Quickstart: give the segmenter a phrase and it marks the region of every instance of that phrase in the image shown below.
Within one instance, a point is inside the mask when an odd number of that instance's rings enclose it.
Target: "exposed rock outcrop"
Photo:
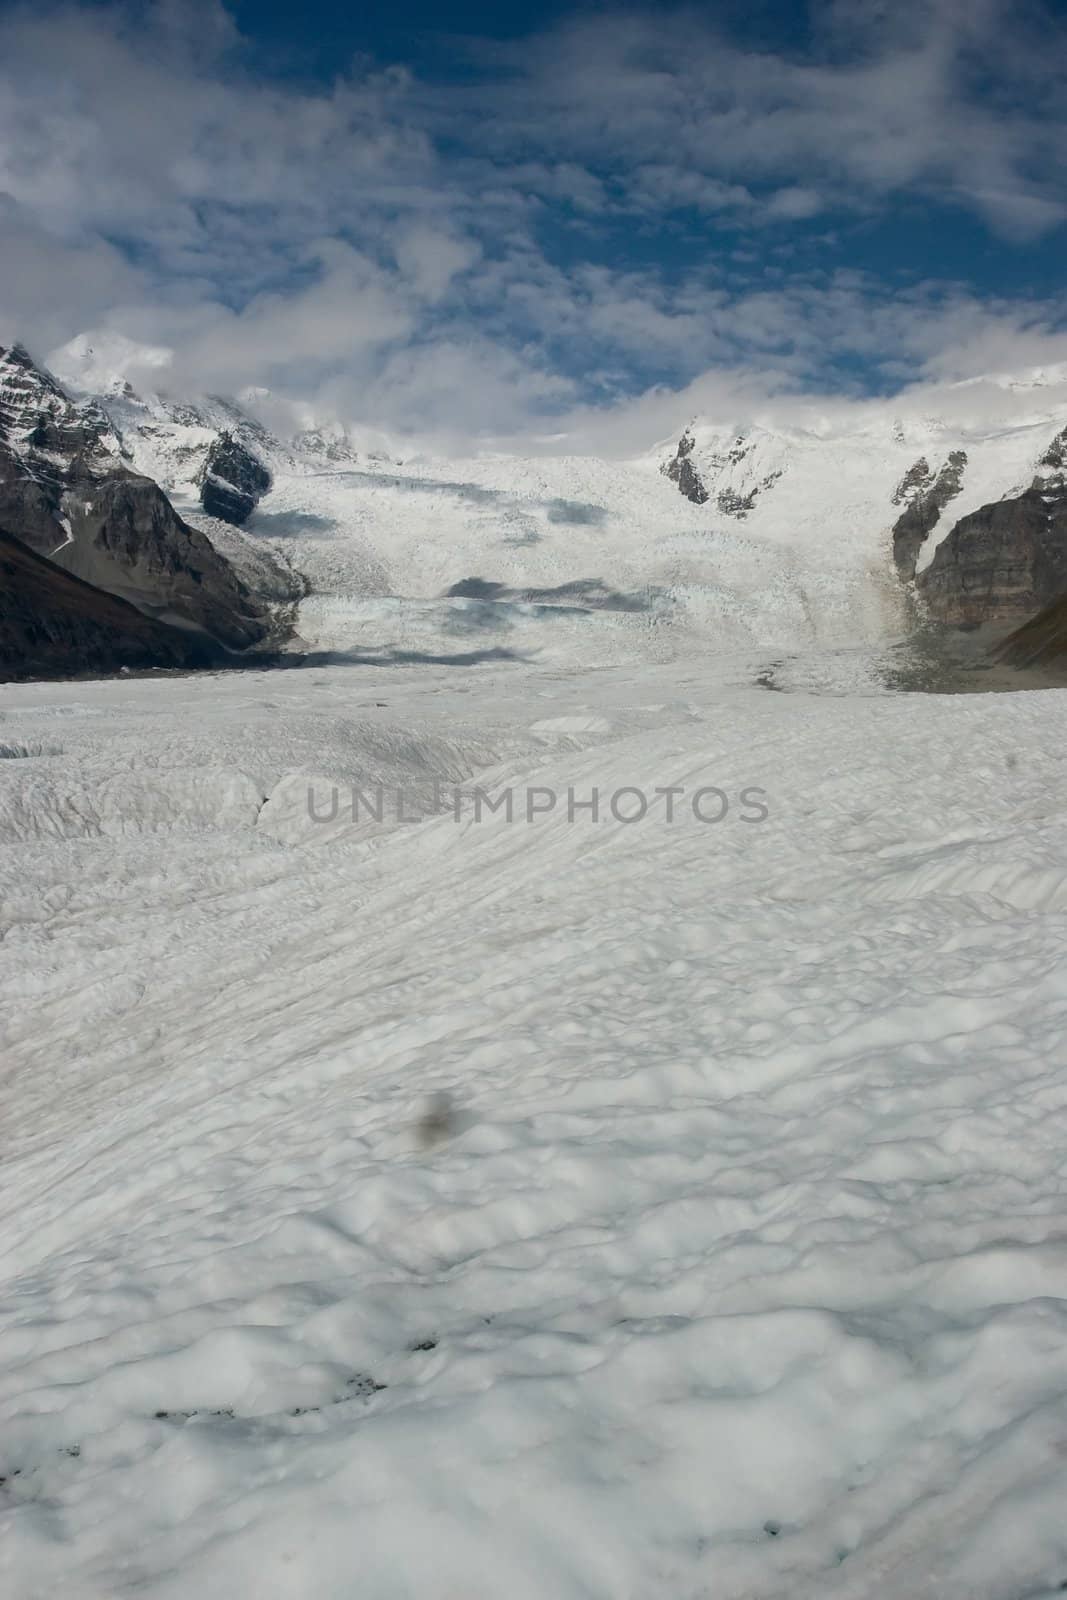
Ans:
[[[959,521],[935,551],[929,566],[917,576],[916,586],[935,619],[956,625],[1029,619],[1067,592],[1067,428],[1060,430],[1041,457],[1029,488],[984,506]]]
[[[1059,597],[1001,642],[995,653],[995,659],[1009,665],[1026,668],[1048,666],[1067,667],[1067,593]]]
[[[915,497],[928,489],[932,483],[934,476],[926,457],[920,457],[907,471],[894,492],[892,499],[893,505],[910,504]]]
[[[695,443],[692,433],[687,430],[680,439],[675,456],[662,469],[665,475],[676,484],[683,495],[695,504],[701,505],[707,502],[709,495],[691,459]]]
[[[743,434],[702,446],[698,468],[695,436],[688,428],[681,437],[674,456],[660,468],[692,503],[702,505],[713,499],[719,514],[743,521],[755,507],[760,496],[782,477],[782,470],[774,469],[759,474],[759,454],[750,440]]]
[[[70,401],[49,373],[37,367],[21,345],[6,350],[0,347],[0,524],[44,554],[63,544],[67,536],[58,507],[72,477],[86,478],[95,473],[105,474],[122,466],[121,447],[101,408],[92,402],[79,406]]]
[[[1052,441],[1050,445],[1039,461],[1039,476],[1042,481],[1048,481],[1054,474],[1060,482],[1063,474],[1067,473],[1067,428],[1064,428]]]
[[[238,526],[245,522],[262,496],[270,489],[272,481],[270,472],[258,458],[230,432],[222,432],[209,451],[202,477],[200,499],[206,513]]]
[[[946,505],[960,493],[967,456],[963,450],[950,452],[946,462],[935,475],[924,456],[919,459],[904,476],[893,496],[894,505],[904,504],[906,508],[893,526],[893,554],[897,572],[908,582],[914,577],[919,554],[926,539],[937,523]]]
[[[146,617],[132,606],[79,580],[0,530],[0,679],[112,673],[123,668],[161,667],[188,668],[207,665],[224,654],[221,649],[202,634],[172,628]]]
[[[241,650],[263,642],[271,626],[270,610],[252,595],[204,534],[183,521],[155,482],[131,473],[117,472],[91,486],[91,493],[84,497],[77,482],[63,498],[69,529],[69,542],[50,556],[56,563],[95,586],[129,601],[147,615],[199,628],[231,649]]]
[[[1022,494],[989,504],[961,520],[937,549],[929,566],[917,576],[917,588],[935,619],[955,625],[1028,618],[1067,591],[1067,489],[1042,481]]]
[[[276,625],[270,606],[251,593],[204,534],[186,524],[154,481],[130,470],[119,438],[102,406],[92,401],[76,403],[19,347],[0,351],[0,525],[34,551],[93,586],[128,602],[147,615],[201,631],[234,650],[261,643]]]

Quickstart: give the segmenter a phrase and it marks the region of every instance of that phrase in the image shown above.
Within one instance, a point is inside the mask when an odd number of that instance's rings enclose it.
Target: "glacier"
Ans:
[[[447,1596],[897,1597],[906,1600],[1009,1600],[1058,1592],[1067,1580],[1067,1235],[1063,1196],[1067,895],[1063,690],[1011,695],[899,695],[857,680],[833,693],[768,694],[731,653],[630,665],[328,665],[300,670],[7,686],[0,701],[0,831],[3,1185],[0,1272],[0,1563],[4,1592],[22,1597]],[[310,780],[395,786],[534,784],[555,792],[759,787],[768,817],[708,824],[654,807],[633,825],[553,808],[528,823],[461,807],[412,823],[309,819]]]
[[[176,412],[91,368],[135,463],[246,570],[303,572],[295,665],[0,687],[0,1587],[20,1600],[271,1596],[283,1600],[646,1600],[1046,1600],[1067,1588],[1067,1211],[1063,1176],[1067,1097],[1067,690],[962,695],[894,692],[884,657],[906,623],[890,567],[894,492],[915,461],[969,452],[957,506],[1025,482],[1065,414],[1056,384],[1007,389],[1000,421],[878,408],[858,420],[694,427],[693,452],[712,489],[695,505],[663,473],[671,443],[632,457],[367,450],[328,430],[300,444],[257,435],[274,483],[241,530],[218,527],[196,507],[196,472],[218,429],[245,425],[227,402]],[[699,791],[761,795],[763,815],[665,802]],[[405,803],[324,814],[316,796],[377,789]],[[509,788],[553,797],[527,815],[477,805]],[[588,800],[648,796],[639,819]]]

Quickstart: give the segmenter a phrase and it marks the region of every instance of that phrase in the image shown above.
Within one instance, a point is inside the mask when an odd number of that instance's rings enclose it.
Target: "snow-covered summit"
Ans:
[[[193,630],[227,649],[243,649],[278,631],[270,596],[252,592],[229,561],[203,533],[183,521],[152,474],[143,472],[113,415],[132,402],[128,396],[69,395],[51,371],[37,364],[24,348],[0,349],[0,532],[94,590],[118,599],[157,621]]]
[[[0,349],[0,446],[26,461],[76,455],[101,461],[117,461],[123,454],[121,442],[104,407],[94,395],[75,400],[68,395],[49,369],[39,366],[21,345]]]
[[[50,356],[50,368],[72,393],[105,396],[122,395],[132,389],[131,376],[145,372],[165,372],[172,362],[173,352],[165,346],[144,345],[115,332],[80,334]]]
[[[165,490],[195,494],[211,449],[222,434],[227,434],[257,455],[291,459],[283,444],[269,433],[250,408],[267,397],[266,390],[248,390],[240,400],[214,395],[173,395],[167,379],[174,353],[164,347],[144,346],[115,333],[80,335],[49,356],[49,370],[84,404],[91,398],[105,409],[127,458],[137,470],[157,482]]]
[[[740,524],[755,536],[776,543],[823,548],[861,538],[874,560],[891,553],[905,582],[931,565],[941,544],[959,520],[988,505],[1023,494],[1044,470],[1043,461],[1067,421],[1067,368],[1064,373],[1047,369],[1014,379],[991,377],[913,390],[891,400],[858,402],[825,410],[813,402],[792,404],[746,425],[695,417],[673,445],[663,444],[653,453],[659,468],[683,496],[722,523]]]

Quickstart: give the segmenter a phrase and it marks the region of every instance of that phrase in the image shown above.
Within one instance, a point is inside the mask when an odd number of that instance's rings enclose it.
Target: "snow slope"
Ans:
[[[544,1600],[1039,1600],[1067,1584],[1067,1210],[1064,1199],[1067,997],[1066,695],[811,698],[750,688],[736,662],[704,657],[587,673],[515,665],[355,667],[102,684],[10,686],[0,691],[0,983],[5,1001],[0,1078],[0,1588],[20,1600],[72,1597]],[[432,775],[468,791],[455,816],[310,823],[299,789],[386,783],[425,799]],[[490,789],[562,796],[530,822],[474,812],[473,779]],[[638,823],[612,819],[612,794],[680,787],[672,823],[661,796]],[[720,824],[698,821],[691,796],[715,785],[730,803]],[[767,819],[743,822],[744,788],[766,790]],[[566,819],[566,789],[603,807]]]

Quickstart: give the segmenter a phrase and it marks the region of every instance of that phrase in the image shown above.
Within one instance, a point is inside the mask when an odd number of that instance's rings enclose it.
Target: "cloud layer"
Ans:
[[[991,0],[826,0],[801,54],[754,47],[708,25],[706,12],[584,17],[518,43],[465,43],[436,78],[416,78],[401,65],[341,63],[331,84],[295,84],[252,74],[245,42],[214,0],[155,5],[8,9],[0,22],[0,333],[48,351],[88,327],[173,350],[170,380],[176,387],[234,390],[256,383],[385,428],[479,434],[565,429],[568,413],[614,412],[644,394],[864,388],[1067,358],[1061,300],[992,293],[952,274],[887,274],[850,261],[849,239],[888,217],[967,218],[1023,254],[1040,249],[1067,220],[1067,53],[1052,15]]]

